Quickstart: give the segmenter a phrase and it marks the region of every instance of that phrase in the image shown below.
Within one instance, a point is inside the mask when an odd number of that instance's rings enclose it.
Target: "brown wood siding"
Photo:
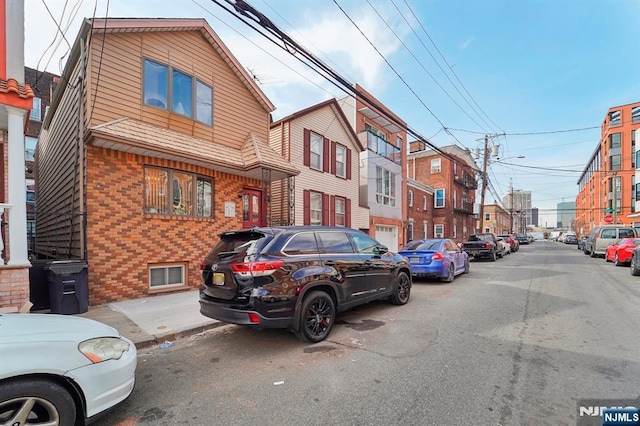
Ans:
[[[90,95],[93,99],[99,69],[100,77],[98,95],[91,118],[92,126],[117,119],[125,116],[141,120],[160,127],[164,127],[205,139],[212,139],[217,143],[237,148],[241,147],[249,133],[253,132],[264,141],[268,141],[268,113],[228,66],[222,58],[198,31],[186,32],[119,34],[109,34],[105,40],[102,63],[100,57],[102,42],[101,36],[94,37],[91,48],[90,75],[91,86]],[[142,105],[143,58],[147,58],[173,67],[192,76],[213,88],[213,128],[186,117],[164,110]]]
[[[36,254],[61,258],[83,258],[82,212],[83,172],[83,145],[78,146],[79,114],[78,103],[80,92],[84,91],[84,85],[77,83],[80,70],[79,65],[73,72],[55,116],[48,130],[42,130],[37,147],[37,162],[36,185],[38,196],[36,207]]]

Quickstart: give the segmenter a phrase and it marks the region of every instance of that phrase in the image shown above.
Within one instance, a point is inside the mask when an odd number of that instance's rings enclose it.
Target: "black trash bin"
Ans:
[[[51,262],[44,267],[47,270],[50,305],[50,312],[52,313],[69,315],[87,312],[88,308],[88,300],[87,263],[83,260],[60,260]]]

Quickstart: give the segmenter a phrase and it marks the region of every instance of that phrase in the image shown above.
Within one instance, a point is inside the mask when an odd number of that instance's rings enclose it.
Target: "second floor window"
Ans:
[[[445,190],[446,189],[442,188],[440,189],[435,190],[434,203],[435,208],[443,208],[445,205]]]
[[[310,166],[315,169],[319,170],[323,170],[323,146],[324,142],[323,137],[317,134],[312,132],[310,135]]]
[[[42,119],[41,102],[41,98],[34,97],[33,100],[32,109],[31,109],[29,118],[32,120],[37,121],[41,121]]]
[[[486,213],[485,215],[485,219],[483,220],[488,221],[490,220],[490,213]]]
[[[376,167],[376,203],[394,207],[396,204],[396,178],[395,174],[381,167]]]
[[[25,161],[27,161],[31,162],[35,161],[35,151],[37,143],[37,138],[26,136],[25,137]]]
[[[435,225],[434,226],[434,238],[443,238],[444,236],[444,225],[442,224],[437,224]]]
[[[413,190],[409,190],[408,193],[408,203],[409,207],[413,207]]]
[[[346,151],[348,150],[344,146],[336,144],[335,158],[336,176],[344,178],[348,177],[347,176],[347,166],[346,162],[347,156]]]
[[[423,195],[423,210],[426,211],[427,209],[427,196],[425,195]]]
[[[167,110],[196,120],[211,127],[213,118],[213,91],[211,87],[189,75],[166,65],[146,59],[144,63],[143,101],[145,105]]]

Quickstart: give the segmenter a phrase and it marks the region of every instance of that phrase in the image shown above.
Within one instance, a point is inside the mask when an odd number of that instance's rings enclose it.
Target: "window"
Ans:
[[[428,224],[427,222],[423,222],[423,238],[426,239],[428,238],[428,234],[427,230],[428,228]]]
[[[32,120],[37,121],[41,121],[41,98],[35,97],[31,99],[33,100],[33,102],[32,109],[31,109],[29,118]]]
[[[453,238],[457,238],[457,224],[454,224],[453,227]]]
[[[144,169],[144,213],[207,217],[212,217],[212,201],[213,197],[212,180],[189,173],[151,167]]]
[[[322,203],[323,197],[321,193],[315,192],[310,192],[310,225],[322,225],[322,210],[323,208]]]
[[[194,118],[198,121],[209,126],[213,125],[213,89],[201,81],[197,80],[192,76],[157,62],[145,59],[143,65],[144,82],[143,93],[143,101],[145,105],[171,111],[189,118]]]
[[[414,197],[413,190],[409,190],[408,193],[408,205],[409,207],[413,207],[413,199]]]
[[[618,109],[618,111],[613,111],[609,113],[609,123],[610,127],[617,126],[621,125],[621,113]]]
[[[163,109],[168,109],[167,97],[168,77],[168,67],[164,65],[145,59],[144,62],[144,104]]]
[[[351,242],[345,232],[317,232],[316,236],[320,250],[320,253],[355,253]]]
[[[196,120],[212,127],[213,99],[213,91],[211,87],[199,81],[196,81]]]
[[[619,133],[616,133],[609,135],[610,144],[610,148],[612,149],[616,148],[620,148],[621,144],[621,134]]]
[[[380,167],[376,167],[376,202],[379,204],[395,207],[396,203],[396,176],[392,172]]]
[[[614,171],[616,170],[620,170],[621,166],[621,158],[620,154],[616,154],[618,155],[612,155],[610,158],[610,170]]]
[[[440,173],[441,171],[441,158],[431,159],[431,173]]]
[[[185,264],[180,264],[178,265],[161,265],[149,267],[149,287],[154,288],[170,286],[185,286]]]
[[[335,226],[346,226],[346,217],[345,210],[346,200],[341,197],[335,197]]]
[[[444,236],[444,225],[442,224],[437,224],[435,225],[434,226],[434,238],[443,238]]]
[[[415,238],[413,236],[414,234],[414,224],[411,222],[409,222],[407,226],[407,242],[411,241]]]
[[[25,161],[34,162],[35,160],[35,151],[37,143],[37,138],[26,136],[25,137]]]
[[[632,108],[631,113],[632,119],[632,123],[640,123],[640,106],[637,106]]]
[[[354,242],[356,246],[357,252],[362,253],[374,253],[374,248],[378,247],[378,243],[366,234],[356,233],[352,233],[351,235]]]
[[[437,189],[435,192],[434,203],[435,208],[443,208],[445,205],[445,190],[446,189],[442,188],[441,189]]]
[[[632,131],[631,134],[631,167],[634,168],[636,167],[636,152],[635,148],[636,140],[635,142],[636,131]]]
[[[347,154],[346,153],[346,147],[336,144],[335,162],[336,172],[336,176],[346,178],[347,175],[346,170],[347,170],[346,163]]]
[[[423,195],[423,210],[426,211],[427,209],[427,196],[425,195]]]
[[[318,253],[318,249],[316,240],[314,232],[304,232],[295,235],[287,244],[283,251],[284,252],[289,255],[310,254],[314,254]]]
[[[323,170],[323,150],[324,138],[316,133],[311,132],[310,137],[310,166],[315,169],[319,170]]]
[[[192,113],[193,103],[193,82],[191,77],[177,70],[173,70],[172,77],[172,111],[176,113],[190,118],[193,117]]]
[[[485,220],[488,221],[490,220],[490,213],[485,213]]]

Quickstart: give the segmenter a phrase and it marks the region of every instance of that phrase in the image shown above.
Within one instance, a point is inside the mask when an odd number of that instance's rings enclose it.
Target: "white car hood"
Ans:
[[[0,341],[4,344],[18,341],[23,343],[30,342],[56,342],[69,341],[78,342],[97,337],[119,337],[118,331],[107,325],[86,318],[51,314],[1,314],[0,319]]]

